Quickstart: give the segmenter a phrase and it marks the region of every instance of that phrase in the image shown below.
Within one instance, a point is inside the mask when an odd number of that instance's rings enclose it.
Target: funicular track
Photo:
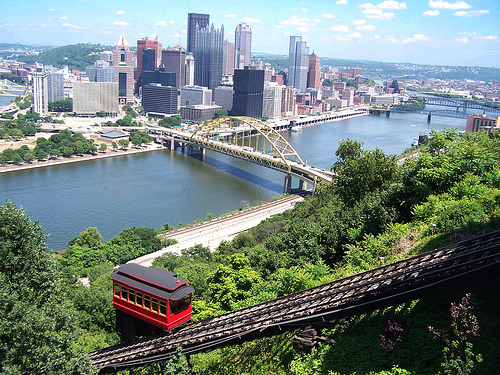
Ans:
[[[271,336],[307,327],[321,328],[332,324],[334,320],[412,300],[433,295],[455,288],[466,286],[493,276],[497,278],[500,267],[500,230],[463,241],[447,247],[413,257],[333,282],[189,325],[175,332],[137,342],[130,345],[120,345],[90,353],[91,362],[104,373],[142,366],[168,359],[176,352],[176,348],[182,347],[184,355],[188,355],[211,350],[259,338]]]

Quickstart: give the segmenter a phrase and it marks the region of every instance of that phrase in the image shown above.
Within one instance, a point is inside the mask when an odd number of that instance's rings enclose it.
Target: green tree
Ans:
[[[216,110],[214,113],[214,118],[226,117],[228,115],[228,111],[223,109],[219,109],[221,110]]]
[[[107,148],[107,144],[105,143],[101,143],[98,149],[99,151],[104,153],[105,151],[106,153]]]
[[[2,373],[19,374],[23,373],[68,374],[83,374],[90,373],[90,367],[85,355],[76,348],[75,342],[79,333],[73,308],[66,302],[60,282],[56,277],[54,263],[46,249],[45,238],[38,223],[34,222],[11,202],[6,202],[5,206],[0,207],[0,364]]]
[[[125,150],[128,148],[130,142],[126,139],[122,139],[118,140],[118,143],[121,148]]]

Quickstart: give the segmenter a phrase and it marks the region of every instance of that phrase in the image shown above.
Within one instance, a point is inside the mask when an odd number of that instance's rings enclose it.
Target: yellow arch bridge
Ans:
[[[291,180],[292,176],[299,179],[299,189],[305,189],[305,183],[311,184],[314,191],[318,182],[327,183],[332,182],[333,172],[307,165],[284,137],[272,127],[261,121],[250,117],[240,116],[226,116],[209,121],[202,125],[194,132],[160,127],[148,127],[150,135],[155,138],[157,142],[168,145],[172,151],[177,146],[188,146],[188,153],[192,155],[197,154],[203,155],[206,149],[229,155],[286,173],[284,187],[285,194],[291,192]],[[263,140],[259,141],[259,137],[249,137],[252,135],[261,135]]]

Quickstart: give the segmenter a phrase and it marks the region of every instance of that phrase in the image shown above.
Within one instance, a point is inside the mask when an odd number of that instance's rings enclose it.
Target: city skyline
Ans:
[[[239,23],[246,22],[252,29],[252,52],[260,52],[287,55],[290,35],[301,35],[311,51],[323,57],[437,65],[471,65],[500,67],[500,28],[496,22],[500,13],[500,2],[493,0],[444,1],[440,0],[419,1],[415,0],[399,1],[392,0],[378,1],[339,0],[323,1],[299,1],[275,2],[260,0],[250,2],[219,0],[216,7],[212,2],[191,1],[188,6],[179,2],[149,1],[143,4],[126,0],[64,2],[43,0],[37,1],[21,0],[2,4],[3,11],[0,17],[0,42],[47,45],[63,45],[87,42],[114,45],[123,30],[128,40],[133,41],[146,37],[152,38],[158,36],[164,47],[180,44],[186,47],[187,13],[209,13],[211,22],[218,28],[223,24],[226,31],[224,38],[234,43],[234,30]]]

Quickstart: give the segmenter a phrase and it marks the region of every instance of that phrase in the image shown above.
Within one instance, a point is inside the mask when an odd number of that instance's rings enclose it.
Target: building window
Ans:
[[[127,73],[124,73],[120,72],[119,75],[119,96],[122,97],[126,97],[127,95]]]

